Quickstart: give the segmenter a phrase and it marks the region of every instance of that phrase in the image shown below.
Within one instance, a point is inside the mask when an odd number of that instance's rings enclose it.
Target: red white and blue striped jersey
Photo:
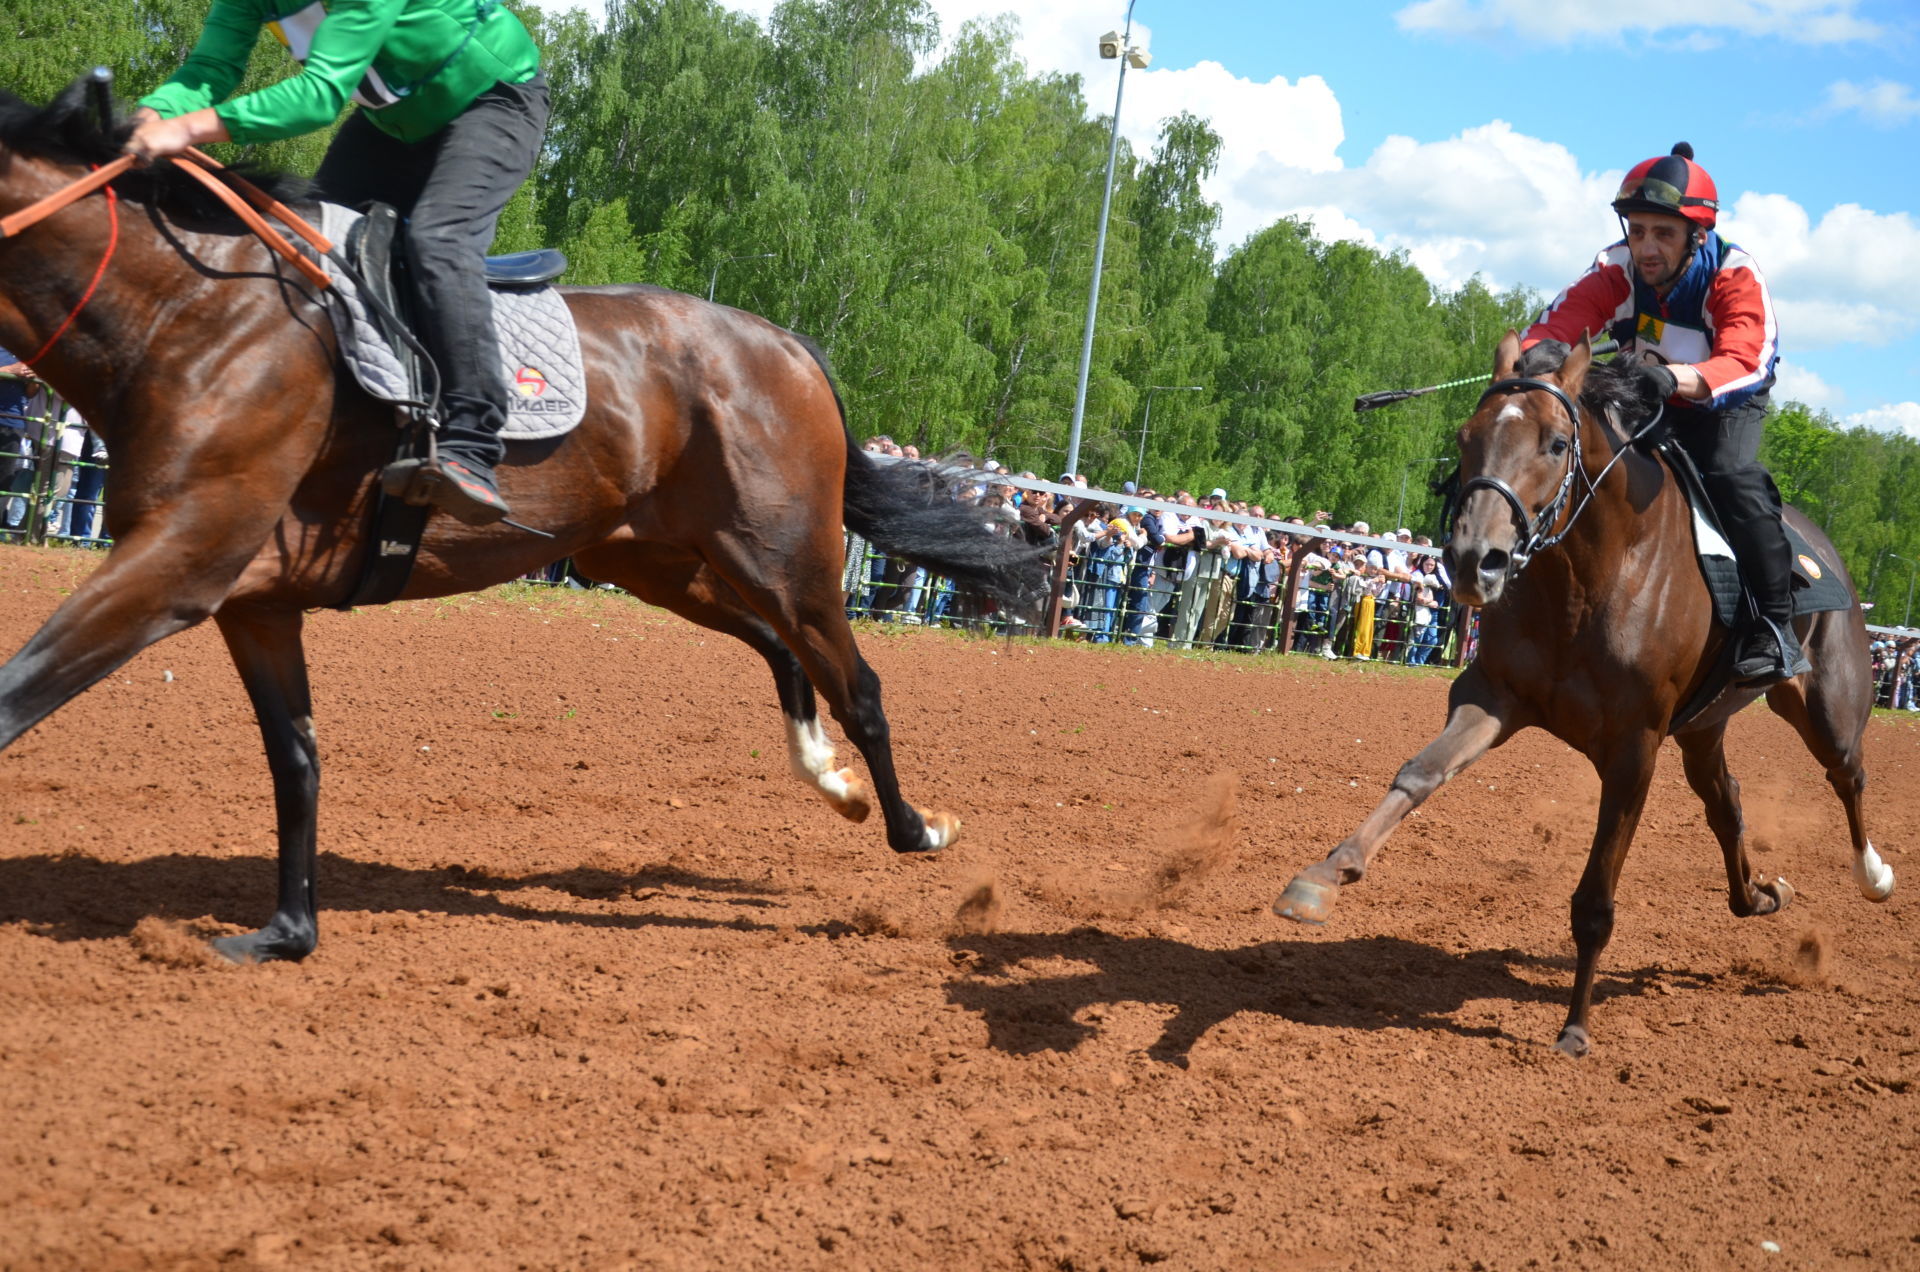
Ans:
[[[1686,403],[1703,409],[1720,409],[1739,404],[1772,384],[1778,352],[1775,312],[1765,281],[1751,256],[1711,230],[1704,235],[1689,264],[1663,299],[1638,277],[1625,239],[1603,249],[1587,272],[1560,294],[1522,335],[1523,349],[1548,338],[1572,344],[1604,332],[1618,342],[1624,355],[1643,361],[1690,365],[1703,377],[1712,399]]]

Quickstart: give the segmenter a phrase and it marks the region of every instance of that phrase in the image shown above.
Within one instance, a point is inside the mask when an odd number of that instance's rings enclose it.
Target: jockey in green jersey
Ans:
[[[508,412],[482,264],[501,212],[535,165],[549,108],[537,48],[519,19],[492,0],[214,0],[199,41],[181,69],[141,102],[127,150],[149,160],[178,154],[191,146],[220,141],[254,142],[300,135],[328,126],[351,101],[359,105],[331,143],[315,179],[326,199],[351,206],[377,201],[393,205],[408,222],[407,240],[419,333],[440,371],[443,420],[434,461],[413,461],[435,479],[423,483],[437,505],[464,521],[483,525],[508,515],[492,471],[505,452],[499,436]],[[259,91],[232,98],[263,29],[301,62],[301,72]]]

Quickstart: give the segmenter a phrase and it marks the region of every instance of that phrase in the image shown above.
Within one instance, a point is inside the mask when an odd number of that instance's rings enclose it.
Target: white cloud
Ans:
[[[1795,348],[1814,349],[1845,343],[1884,346],[1920,330],[1920,225],[1908,213],[1880,214],[1850,203],[1831,208],[1815,224],[1805,209],[1784,195],[1747,193],[1736,198],[1722,220],[1722,233],[1755,255],[1779,307],[1782,332]]]
[[[1920,117],[1920,98],[1916,98],[1911,87],[1903,83],[1881,79],[1865,85],[1858,85],[1846,80],[1837,81],[1828,87],[1824,112],[1830,114],[1856,112],[1869,122],[1884,127],[1898,126]]]
[[[1771,392],[1771,399],[1777,403],[1795,401],[1815,410],[1833,410],[1845,404],[1846,396],[1845,391],[1830,385],[1818,374],[1797,362],[1782,358],[1776,365],[1776,383]]]
[[[1874,408],[1846,416],[1841,422],[1848,427],[1864,427],[1887,432],[1898,432],[1920,440],[1920,402],[1907,401]]]
[[[1585,173],[1565,146],[1529,137],[1498,120],[1440,141],[1422,142],[1403,136],[1388,137],[1360,167],[1310,172],[1273,162],[1260,163],[1228,194],[1251,206],[1243,218],[1262,225],[1281,215],[1310,215],[1322,236],[1353,238],[1390,250],[1402,249],[1435,283],[1452,288],[1479,272],[1495,288],[1520,283],[1553,292],[1586,269],[1596,251],[1619,232],[1608,207],[1620,172]]]
[[[1483,38],[1517,35],[1539,43],[1561,45],[1584,40],[1617,41],[1625,37],[1682,39],[1695,48],[1711,48],[1725,35],[1777,37],[1799,43],[1820,44],[1870,40],[1882,35],[1882,27],[1857,15],[1858,0],[1617,0],[1604,5],[1585,0],[1420,0],[1395,13],[1396,22],[1403,31]]]

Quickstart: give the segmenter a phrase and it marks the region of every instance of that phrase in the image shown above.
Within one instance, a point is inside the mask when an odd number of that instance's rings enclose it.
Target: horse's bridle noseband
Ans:
[[[1521,499],[1508,482],[1498,477],[1482,474],[1463,483],[1452,509],[1455,522],[1467,497],[1477,489],[1490,489],[1507,502],[1519,539],[1510,555],[1509,576],[1526,566],[1537,551],[1557,544],[1572,527],[1572,518],[1558,534],[1548,535],[1568,502],[1575,473],[1581,471],[1580,413],[1577,406],[1557,384],[1533,378],[1517,377],[1494,381],[1481,396],[1481,406],[1491,397],[1517,392],[1540,391],[1548,393],[1562,405],[1573,425],[1568,467],[1555,495],[1538,513],[1530,517]],[[1449,538],[1454,526],[1448,525]]]
[[[1535,378],[1515,377],[1494,381],[1481,396],[1480,405],[1493,396],[1538,390],[1550,394],[1565,410],[1573,427],[1567,470],[1554,497],[1538,513],[1530,517],[1518,495],[1504,479],[1482,474],[1466,481],[1455,495],[1446,527],[1449,542],[1461,508],[1469,494],[1480,488],[1492,490],[1506,502],[1520,540],[1509,554],[1508,578],[1522,570],[1537,552],[1556,545],[1564,539],[1597,492],[1598,485],[1634,444],[1658,427],[1664,415],[1664,404],[1619,448],[1596,478],[1585,477],[1581,440],[1581,417],[1577,404],[1556,384]],[[1582,476],[1585,492],[1557,534],[1549,532],[1566,507],[1576,474]]]

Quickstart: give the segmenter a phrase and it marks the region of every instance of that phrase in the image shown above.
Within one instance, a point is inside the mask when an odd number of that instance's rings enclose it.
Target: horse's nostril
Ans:
[[[1478,565],[1478,573],[1484,575],[1504,573],[1508,567],[1509,557],[1507,552],[1497,549],[1489,549],[1482,557]]]

